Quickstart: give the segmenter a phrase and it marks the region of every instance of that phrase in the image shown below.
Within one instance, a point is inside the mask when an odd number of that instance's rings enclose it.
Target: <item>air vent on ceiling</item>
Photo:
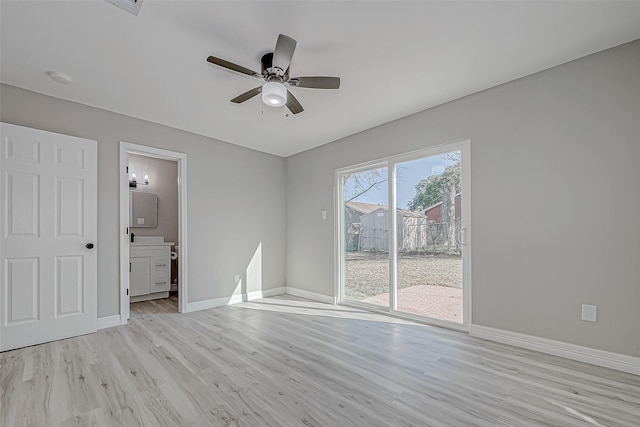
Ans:
[[[140,10],[143,0],[104,0],[132,14],[137,16]]]

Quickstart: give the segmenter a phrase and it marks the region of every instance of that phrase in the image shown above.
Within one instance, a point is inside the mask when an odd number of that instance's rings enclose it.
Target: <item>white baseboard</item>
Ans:
[[[280,287],[258,291],[250,292],[246,294],[235,294],[230,297],[217,298],[188,303],[186,312],[190,312],[234,304],[246,301],[251,301],[257,299],[279,295],[287,294],[316,301],[331,304],[337,303],[335,297],[287,286],[285,287]]]
[[[285,287],[276,287],[278,288],[266,289],[266,290],[250,292],[245,294],[235,294],[230,297],[217,298],[188,303],[186,312],[191,312],[196,311],[244,302],[271,296],[280,295],[285,293]]]
[[[102,329],[121,325],[121,318],[119,314],[118,315],[106,316],[107,317],[98,318],[97,321],[97,328],[98,330]]]
[[[291,295],[316,301],[336,305],[336,298],[333,296],[318,293],[297,288],[286,286],[284,293]]]
[[[217,298],[204,300],[193,302],[187,302],[186,307],[186,313],[218,307],[230,304],[231,298],[229,297],[224,297],[222,298]]]
[[[640,358],[606,351],[524,334],[477,325],[471,325],[470,330],[470,335],[475,337],[537,351],[544,353],[591,364],[634,374],[640,376]]]

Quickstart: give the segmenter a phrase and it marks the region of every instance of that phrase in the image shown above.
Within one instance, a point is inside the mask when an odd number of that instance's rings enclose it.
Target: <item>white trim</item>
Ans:
[[[341,254],[343,250],[342,233],[340,232],[342,225],[344,222],[343,195],[341,183],[341,175],[336,171],[334,178],[333,198],[334,202],[334,213],[333,230],[334,248],[333,265],[334,263],[333,292],[335,302],[342,300],[341,289],[342,276],[344,269],[344,267]]]
[[[121,318],[119,314],[115,315],[103,317],[97,319],[97,328],[98,330],[106,328],[108,328],[121,325]]]
[[[129,287],[129,278],[127,265],[129,261],[129,235],[127,231],[129,220],[129,212],[128,176],[126,171],[128,155],[121,141],[120,150],[119,174],[120,178],[119,187],[120,209],[120,240],[119,238],[120,246],[120,324],[126,324],[129,316],[129,297],[126,292]]]
[[[187,313],[202,310],[218,307],[230,304],[230,297],[224,297],[222,298],[218,298],[198,301],[190,303],[187,303]]]
[[[463,193],[461,196],[461,239],[464,232],[465,240],[461,245],[463,265],[463,324],[468,332],[472,323],[472,294],[473,290],[472,283],[472,232],[473,228],[472,223],[473,219],[471,215],[472,194],[471,185],[471,140],[466,140],[458,143],[460,145],[461,157],[461,188]]]
[[[285,287],[278,287],[276,288],[250,292],[243,294],[234,294],[230,299],[228,305],[235,304],[235,303],[251,301],[272,296],[281,295],[285,293]]]
[[[343,254],[344,250],[343,236],[341,231],[344,226],[344,196],[342,179],[343,173],[341,170],[336,170],[334,178],[334,236],[334,294],[336,302],[344,300],[343,289],[341,285],[344,281],[344,275],[345,267]]]
[[[295,296],[316,301],[336,305],[336,298],[333,296],[318,293],[297,288],[286,286],[285,289],[286,294]]]
[[[178,292],[178,311],[182,313],[188,312],[188,299],[187,260],[187,189],[187,155],[183,153],[147,146],[120,141],[120,185],[119,189],[120,197],[120,324],[126,324],[129,317],[129,296],[127,292],[129,285],[129,278],[127,265],[129,261],[129,234],[125,233],[129,225],[129,184],[126,169],[129,154],[135,154],[178,162],[178,177],[179,181],[178,190],[179,205],[178,216],[178,243],[180,247],[180,253],[178,259],[178,281],[179,285]]]
[[[637,375],[640,375],[640,358],[572,344],[553,340],[494,328],[472,324],[470,330],[470,335],[479,338],[523,348],[582,362],[625,372]]]
[[[389,157],[354,165],[340,168],[335,170],[338,177],[347,173],[353,173],[365,171],[372,169],[387,167],[387,162],[393,157]]]
[[[241,294],[235,294],[230,297],[217,298],[199,301],[187,304],[187,308],[185,312],[192,312],[207,309],[228,305],[236,304],[242,302],[250,301],[273,296],[285,294],[285,287],[278,287],[275,288]]]
[[[335,305],[336,299],[332,296],[287,286],[284,286],[265,290],[250,292],[246,294],[235,294],[229,297],[217,298],[188,303],[186,312],[191,312],[239,303],[269,297],[285,294],[316,301]]]
[[[389,216],[388,217],[388,261],[389,265],[388,278],[388,287],[389,299],[388,301],[389,313],[393,313],[397,311],[397,273],[398,259],[397,240],[398,222],[396,192],[397,177],[396,170],[397,163],[389,161],[387,166],[388,174],[388,187],[387,191]]]
[[[387,307],[381,306],[376,306],[375,304],[359,302],[354,300],[346,300],[338,303],[338,305],[348,307],[354,308],[373,313],[377,313],[388,316],[410,321],[415,323],[447,329],[468,334],[469,331],[468,327],[460,323],[455,323],[450,321],[440,320],[406,312],[389,310]]]

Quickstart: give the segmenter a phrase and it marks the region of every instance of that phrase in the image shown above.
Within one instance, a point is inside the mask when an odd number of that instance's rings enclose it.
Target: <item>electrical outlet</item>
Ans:
[[[582,320],[587,321],[596,322],[597,310],[597,306],[593,305],[589,305],[583,304],[582,307]]]
[[[234,278],[235,282],[235,284],[238,284],[240,280],[240,275],[236,274]]]
[[[322,220],[326,220],[327,218],[327,210],[322,210],[321,214]]]

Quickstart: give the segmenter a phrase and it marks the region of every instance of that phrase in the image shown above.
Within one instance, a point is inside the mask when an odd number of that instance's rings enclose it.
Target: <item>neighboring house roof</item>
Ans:
[[[350,201],[345,203],[346,206],[362,214],[367,214],[381,207],[381,205],[367,203]]]
[[[344,204],[348,207],[364,215],[369,214],[379,209],[386,211],[388,211],[388,206],[359,202],[355,202],[351,201]],[[402,209],[397,209],[398,212],[405,216],[423,217],[425,216],[420,213]]]
[[[424,218],[424,215],[420,213],[412,211],[400,209],[398,209],[398,212],[401,213],[405,216],[411,216],[415,217]]]

